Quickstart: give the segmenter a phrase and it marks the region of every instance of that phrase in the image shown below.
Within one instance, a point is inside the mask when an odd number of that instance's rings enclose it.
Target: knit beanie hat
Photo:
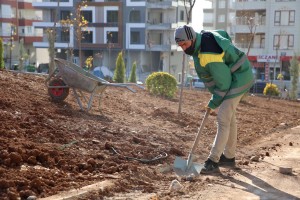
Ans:
[[[184,25],[182,28],[182,26],[177,28],[175,31],[174,35],[176,43],[189,40],[192,40],[196,38],[196,33],[192,27],[190,26]]]

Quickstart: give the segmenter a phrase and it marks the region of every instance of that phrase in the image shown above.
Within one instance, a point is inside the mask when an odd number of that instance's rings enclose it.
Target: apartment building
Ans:
[[[290,84],[290,61],[295,52],[299,57],[300,49],[300,24],[296,22],[300,14],[300,1],[292,0],[217,0],[209,0],[211,7],[203,10],[204,16],[204,20],[203,25],[204,29],[225,29],[230,35],[236,45],[247,53],[248,57],[252,64],[256,80],[275,83],[282,88],[285,87],[289,88]],[[280,72],[284,77],[284,81],[279,81],[277,77]]]
[[[185,9],[183,1],[171,0],[167,0],[163,1],[159,0],[149,0],[143,1],[125,0],[124,13],[126,36],[124,46],[127,54],[126,59],[126,64],[129,70],[133,62],[137,62],[139,79],[144,80],[149,73],[155,71],[164,71],[174,75],[179,83],[181,82],[182,64],[182,52],[180,48],[178,48],[174,41],[174,32],[177,27],[186,24],[187,18],[186,20]],[[184,63],[187,65],[188,62]]]
[[[42,32],[35,31],[32,25],[35,22],[42,21],[42,12],[33,8],[31,0],[0,0],[0,37],[2,38],[4,45],[4,54],[5,64],[6,68],[11,69],[14,64],[19,64],[21,58],[22,58],[25,66],[31,64],[35,64],[36,58],[36,54],[35,49],[32,45],[33,41],[38,41],[42,40]],[[22,56],[20,56],[20,48],[24,49],[23,50]]]
[[[81,66],[84,66],[84,61],[91,56],[93,57],[94,66],[100,66],[104,65],[112,69],[117,55],[123,48],[123,37],[122,2],[114,1],[95,1],[63,0],[53,1],[43,0],[39,0],[33,3],[33,7],[43,10],[43,21],[34,23],[34,27],[43,31],[44,34],[42,42],[36,42],[33,44],[42,54],[46,54],[43,51],[47,50],[49,46],[48,33],[46,32],[54,30],[56,32],[56,36],[54,46],[56,50],[56,57],[69,60]],[[86,25],[82,26],[82,17],[87,21]],[[46,56],[48,60],[49,63],[49,57]]]
[[[41,0],[37,0],[33,3],[33,7],[43,11],[43,22],[34,22],[34,28],[40,30],[44,33],[42,41],[32,43],[38,49],[38,53],[45,55],[45,51],[49,47],[47,31],[52,30],[56,30],[56,37],[55,41],[56,57],[68,59],[72,56],[72,61],[82,66],[87,57],[93,56],[93,66],[107,66],[112,72],[115,68],[115,62],[119,52],[123,51],[124,60],[126,67],[126,75],[128,76],[134,61],[137,65],[137,75],[140,80],[144,81],[147,75],[154,71],[165,71],[174,75],[180,83],[181,78],[182,60],[182,53],[180,48],[178,48],[174,41],[174,32],[177,27],[186,23],[184,4],[182,0],[126,0],[122,1],[112,0],[93,0],[84,2],[76,0],[63,0],[57,1]],[[62,24],[60,20],[73,19],[81,4],[80,13],[88,22],[87,26],[81,29],[83,37],[79,44],[75,25],[67,27]],[[47,56],[37,56],[42,59],[47,58]],[[38,60],[40,64],[44,60]]]

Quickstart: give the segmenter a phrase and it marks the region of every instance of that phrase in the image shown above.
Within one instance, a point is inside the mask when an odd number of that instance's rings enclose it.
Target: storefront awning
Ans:
[[[281,56],[280,59],[280,61],[290,61],[292,58],[292,56]]]
[[[257,61],[257,56],[248,56],[248,60],[251,61]]]

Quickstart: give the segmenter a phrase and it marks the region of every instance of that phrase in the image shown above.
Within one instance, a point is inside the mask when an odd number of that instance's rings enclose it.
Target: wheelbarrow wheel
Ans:
[[[69,88],[65,88],[61,87],[63,88],[48,88],[48,93],[53,101],[55,102],[59,102],[64,101],[67,97],[69,93]],[[50,80],[49,86],[66,86],[66,84],[62,81],[64,80],[59,79],[55,79],[51,81]]]

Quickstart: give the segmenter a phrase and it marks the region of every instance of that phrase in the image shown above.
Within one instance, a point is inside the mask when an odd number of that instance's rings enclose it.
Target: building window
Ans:
[[[109,31],[106,33],[107,35],[106,39],[107,37],[107,43],[118,43],[118,32],[113,31]]]
[[[69,35],[70,35],[68,30],[64,31],[62,31],[61,34],[61,42],[69,42]]]
[[[61,11],[61,20],[65,20],[70,19],[70,11]]]
[[[288,47],[290,48],[294,47],[294,35],[288,35]]]
[[[224,23],[225,21],[225,15],[219,15],[218,18],[218,22],[220,23]]]
[[[280,25],[280,18],[281,12],[279,11],[275,11],[275,15],[274,18],[275,16],[274,23],[276,25]]]
[[[281,74],[283,75],[283,80],[290,80],[290,62],[288,61],[282,61],[282,70]]]
[[[28,26],[29,27],[25,27],[27,28],[27,32],[28,34],[32,34],[33,32],[32,31],[32,27]]]
[[[294,46],[294,35],[290,34],[288,35],[274,35],[273,44],[273,49],[292,49]]]
[[[80,42],[85,43],[93,43],[93,32],[91,31],[82,31],[82,41]]]
[[[114,23],[118,22],[118,11],[110,10],[108,11],[107,12],[107,23]]]
[[[184,21],[184,11],[180,11],[180,21]]]
[[[140,40],[140,32],[136,31],[132,31],[131,34],[130,40],[131,44],[140,44],[141,43]]]
[[[281,26],[288,25],[290,26],[295,24],[295,11],[293,10],[288,10],[286,11],[275,11],[274,21],[274,25],[277,26]]]
[[[265,48],[265,36],[263,36],[265,35],[261,36],[260,41],[260,48]]]
[[[129,22],[133,22],[132,23],[136,22],[140,22],[141,16],[140,15],[140,11],[136,10],[134,10],[130,12],[130,17]]]
[[[81,11],[81,16],[83,16],[85,20],[87,20],[89,22],[93,22],[92,13],[92,11]]]
[[[221,9],[225,8],[226,4],[226,1],[224,0],[219,0],[219,5],[217,6]]]
[[[295,23],[295,11],[289,11],[289,25],[294,25]]]

